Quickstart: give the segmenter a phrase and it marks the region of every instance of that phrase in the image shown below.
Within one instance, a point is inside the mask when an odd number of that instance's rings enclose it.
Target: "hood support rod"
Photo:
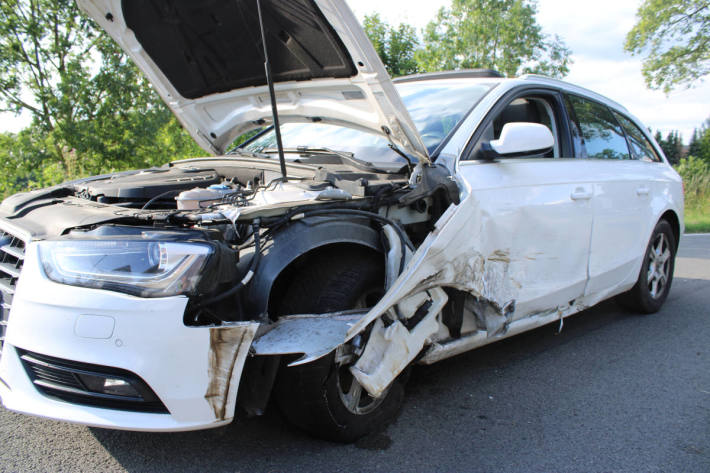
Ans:
[[[276,138],[282,178],[284,182],[288,181],[287,173],[279,120],[273,81],[271,73],[271,65],[269,60],[264,23],[262,15],[261,0],[256,0],[260,26],[261,35],[264,53],[265,62],[264,62],[266,78],[269,91],[272,110],[273,122]]]

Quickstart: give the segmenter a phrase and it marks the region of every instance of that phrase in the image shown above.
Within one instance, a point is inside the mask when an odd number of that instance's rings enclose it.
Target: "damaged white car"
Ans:
[[[632,310],[649,313],[659,310],[670,290],[676,249],[683,225],[681,181],[643,125],[619,104],[582,88],[536,75],[507,80],[492,71],[464,71],[390,79],[354,15],[341,0],[245,0],[202,2],[184,0],[79,0],[80,5],[128,52],[188,131],[212,157],[172,162],[157,168],[92,177],[10,197],[0,205],[0,269],[1,317],[0,398],[13,411],[100,427],[149,431],[177,431],[215,427],[231,422],[236,414],[261,414],[272,399],[289,420],[314,435],[347,442],[386,425],[399,412],[407,368],[414,363],[429,363],[556,321],[616,295]],[[238,148],[230,144],[252,129],[260,132]]]

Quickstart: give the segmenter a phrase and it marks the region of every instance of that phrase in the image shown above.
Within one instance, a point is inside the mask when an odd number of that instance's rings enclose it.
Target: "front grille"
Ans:
[[[129,371],[121,369],[66,360],[17,349],[20,358],[25,369],[36,388],[44,395],[59,400],[72,403],[104,408],[132,411],[158,413],[168,413],[167,409],[150,388],[141,378]],[[88,378],[103,378],[118,379],[126,381],[136,390],[139,396],[127,396],[102,393],[92,389],[85,381]]]
[[[26,239],[17,236],[16,232],[11,233],[5,230],[0,228],[0,358],[2,354],[8,322],[16,285],[22,269],[25,253]]]

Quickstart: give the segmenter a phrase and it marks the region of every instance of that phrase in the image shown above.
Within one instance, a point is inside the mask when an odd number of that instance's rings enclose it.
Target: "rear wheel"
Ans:
[[[403,398],[403,381],[396,379],[385,394],[378,398],[371,397],[351,374],[349,369],[356,361],[367,341],[367,333],[363,333],[329,355],[306,365],[291,367],[286,366],[289,360],[281,367],[275,390],[276,401],[287,419],[316,437],[343,442],[351,442],[369,433],[381,430],[395,418],[401,406]],[[345,253],[330,251],[310,261],[307,267],[295,275],[279,306],[278,314],[323,313],[373,306],[383,295],[384,278],[381,255],[359,252]]]
[[[675,257],[677,244],[671,225],[666,220],[661,220],[655,228],[646,250],[645,256],[637,282],[631,290],[620,296],[619,301],[625,307],[634,311],[648,314],[657,312],[665,301],[669,293],[673,277]]]

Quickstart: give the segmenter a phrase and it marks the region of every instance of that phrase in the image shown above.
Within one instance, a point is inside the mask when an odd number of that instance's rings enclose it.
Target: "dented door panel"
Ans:
[[[593,182],[575,160],[542,158],[534,160],[508,160],[487,164],[461,164],[460,173],[470,186],[473,198],[481,213],[477,240],[469,243],[482,249],[488,260],[504,264],[506,269],[504,286],[515,302],[514,319],[566,305],[583,294],[586,282],[592,224],[592,209],[590,200],[573,199],[575,194],[592,188]]]

